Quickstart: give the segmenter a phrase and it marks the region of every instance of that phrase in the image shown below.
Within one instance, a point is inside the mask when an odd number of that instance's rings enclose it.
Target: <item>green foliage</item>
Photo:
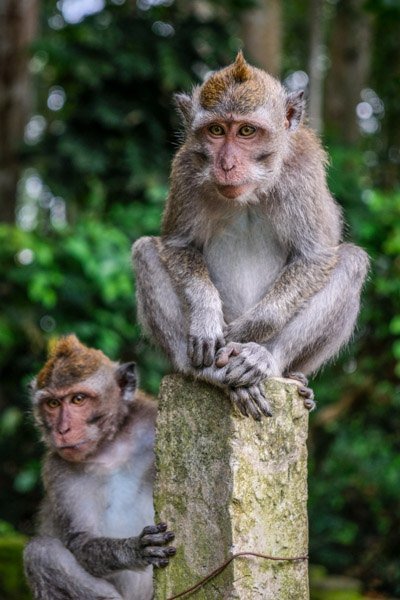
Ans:
[[[22,554],[24,546],[27,540],[26,537],[14,531],[12,527],[6,522],[0,521],[0,588],[2,600],[31,600],[31,596],[25,581],[22,562]]]
[[[331,187],[345,206],[353,237],[368,251],[372,259],[372,271],[364,296],[364,305],[354,343],[338,363],[325,371],[315,388],[322,405],[339,406],[338,414],[323,420],[316,414],[312,437],[310,503],[310,529],[311,553],[314,560],[328,566],[332,572],[348,571],[365,581],[374,579],[376,587],[400,593],[400,563],[398,548],[400,482],[399,471],[400,392],[398,382],[400,356],[395,354],[399,344],[400,305],[398,301],[400,289],[399,237],[400,191],[385,192],[373,189],[363,167],[362,152],[336,147],[332,152]]]

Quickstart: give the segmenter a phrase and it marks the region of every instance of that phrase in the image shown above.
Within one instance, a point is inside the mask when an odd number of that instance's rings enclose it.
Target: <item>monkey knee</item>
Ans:
[[[59,553],[60,549],[65,549],[61,542],[57,539],[49,536],[37,536],[28,542],[24,550],[23,559],[26,570],[29,570],[30,566],[34,565],[36,569],[38,565],[42,564],[47,565],[54,560],[54,559]]]
[[[353,244],[345,243],[339,247],[339,252],[341,259],[341,264],[344,268],[345,272],[353,286],[356,281],[361,285],[365,279],[369,269],[370,261],[367,253],[361,248]]]
[[[143,236],[134,242],[132,246],[132,259],[134,263],[141,261],[146,261],[147,257],[153,256],[155,252],[158,256],[158,250],[156,244],[156,237],[148,236]]]

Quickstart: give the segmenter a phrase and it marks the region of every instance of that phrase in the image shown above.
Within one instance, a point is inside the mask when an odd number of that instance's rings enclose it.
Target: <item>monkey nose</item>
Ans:
[[[58,427],[58,432],[60,435],[64,435],[70,431],[70,426],[68,425],[62,425]]]
[[[57,425],[57,431],[60,435],[64,435],[70,431],[71,429],[71,425],[70,420],[65,418],[61,419],[60,419]]]
[[[223,171],[228,172],[234,169],[235,167],[235,163],[229,161],[229,162],[223,159],[221,162],[221,169],[222,167]]]

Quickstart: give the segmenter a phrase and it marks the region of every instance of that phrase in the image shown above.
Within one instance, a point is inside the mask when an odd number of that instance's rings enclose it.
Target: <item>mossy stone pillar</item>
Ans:
[[[307,444],[308,414],[294,384],[281,380],[271,380],[266,385],[274,416],[258,422],[237,415],[225,395],[213,386],[178,375],[164,377],[161,387],[157,425],[155,505],[157,519],[164,521],[175,531],[177,553],[166,569],[155,571],[155,600],[165,600],[192,586],[219,566],[234,553],[248,551],[278,557],[300,557],[308,554],[307,488]],[[241,557],[236,559],[220,574],[194,593],[184,597],[202,600],[309,600],[307,560],[277,562],[254,557]]]

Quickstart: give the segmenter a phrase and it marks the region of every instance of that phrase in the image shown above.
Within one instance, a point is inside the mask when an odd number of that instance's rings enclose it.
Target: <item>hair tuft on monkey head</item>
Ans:
[[[263,105],[268,98],[267,90],[273,86],[277,90],[281,87],[278,81],[268,74],[261,70],[248,64],[243,56],[242,52],[239,52],[234,63],[212,74],[200,88],[200,103],[203,109],[208,110],[217,110],[221,109],[241,114],[245,114]]]
[[[102,351],[90,348],[81,343],[75,335],[73,334],[60,338],[49,350],[49,354],[48,359],[44,366],[37,376],[36,384],[38,389],[46,387],[52,384],[58,386],[61,380],[64,385],[68,385],[75,381],[85,379],[94,373],[103,365],[111,365],[111,361],[104,354]]]

